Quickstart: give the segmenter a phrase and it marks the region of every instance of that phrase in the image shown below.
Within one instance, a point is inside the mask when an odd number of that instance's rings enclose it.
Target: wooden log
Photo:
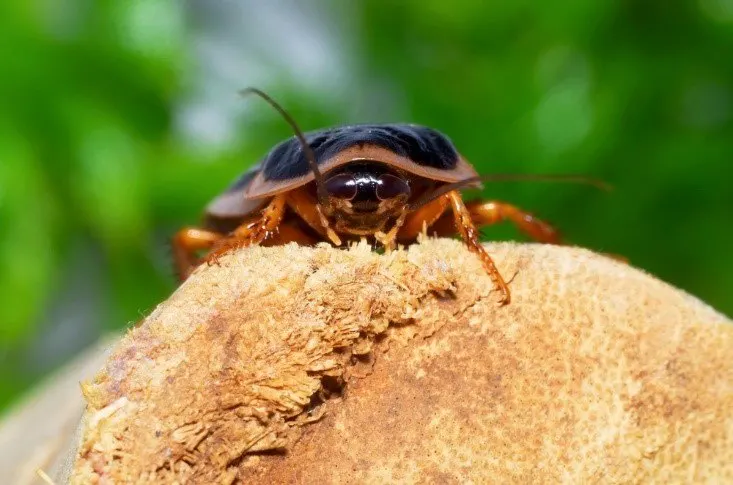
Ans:
[[[73,466],[56,476],[57,483],[365,483],[649,483],[733,482],[733,327],[728,319],[698,300],[634,268],[582,249],[536,245],[493,244],[486,246],[509,281],[513,299],[509,306],[497,306],[497,294],[477,259],[455,240],[431,239],[406,249],[379,256],[364,244],[343,251],[326,246],[243,249],[222,259],[220,266],[203,267],[135,329],[123,337],[93,380],[83,386],[87,405]]]

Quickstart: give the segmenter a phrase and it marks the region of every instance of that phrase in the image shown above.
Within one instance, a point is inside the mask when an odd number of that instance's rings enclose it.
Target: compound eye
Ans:
[[[345,200],[351,200],[355,198],[357,194],[357,184],[353,175],[346,173],[342,173],[329,178],[325,181],[325,186],[329,194],[334,197]]]
[[[390,174],[384,174],[379,177],[378,184],[376,188],[376,195],[381,200],[386,200],[395,198],[404,195],[409,197],[411,191],[407,182],[403,179],[397,176]]]

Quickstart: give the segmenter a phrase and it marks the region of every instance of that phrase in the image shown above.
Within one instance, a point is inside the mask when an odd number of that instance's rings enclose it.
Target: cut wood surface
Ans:
[[[344,251],[327,246],[242,249],[221,259],[220,266],[203,267],[137,327],[120,340],[100,372],[83,387],[88,404],[73,465],[55,477],[59,483],[328,483],[703,483],[733,482],[733,327],[728,319],[694,298],[630,266],[578,248],[503,243],[486,245],[512,290],[513,302],[499,307],[498,296],[476,257],[455,240],[433,239],[381,256],[363,244]]]

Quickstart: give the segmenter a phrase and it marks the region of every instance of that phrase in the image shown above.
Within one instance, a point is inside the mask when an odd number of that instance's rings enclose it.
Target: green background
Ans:
[[[160,0],[36,1],[0,3],[0,408],[106,331],[124,328],[150,310],[175,288],[167,239],[179,226],[196,222],[205,203],[289,132],[286,125],[259,100],[238,100],[235,90],[255,83],[281,101],[305,129],[352,122],[408,121],[430,125],[446,133],[482,173],[579,173],[601,178],[617,187],[610,195],[580,186],[537,183],[487,185],[485,197],[509,200],[555,223],[574,244],[627,256],[632,263],[696,295],[728,315],[733,315],[733,189],[733,0],[654,2],[616,0],[537,2],[507,2],[424,0],[341,2],[221,2]],[[512,227],[485,229],[486,239],[518,238]]]

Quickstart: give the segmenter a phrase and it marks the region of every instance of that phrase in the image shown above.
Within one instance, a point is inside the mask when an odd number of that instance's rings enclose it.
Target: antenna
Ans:
[[[314,175],[317,189],[318,200],[321,205],[326,207],[330,207],[330,200],[323,181],[323,176],[317,164],[317,160],[313,151],[306,139],[305,136],[291,115],[266,93],[257,88],[249,87],[239,91],[240,96],[246,97],[251,94],[257,95],[273,107],[285,120],[289,124],[300,143],[306,158]]]
[[[588,177],[576,175],[505,174],[494,174],[490,175],[473,177],[456,182],[441,186],[411,204],[409,208],[412,211],[416,210],[449,192],[484,182],[519,181],[532,181],[549,182],[572,183],[576,184],[589,185],[597,189],[608,192],[614,189],[612,186],[603,181]]]

